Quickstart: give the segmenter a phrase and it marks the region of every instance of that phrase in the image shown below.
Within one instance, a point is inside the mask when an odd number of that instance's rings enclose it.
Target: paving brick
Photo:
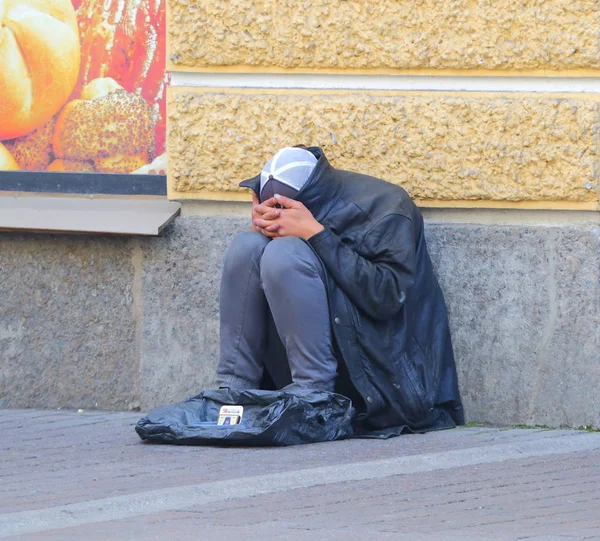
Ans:
[[[318,539],[421,541],[529,540],[540,541],[598,538],[600,522],[600,450],[587,450],[415,473],[336,483],[324,479],[320,485],[144,514],[143,510],[119,520],[92,519],[72,527],[33,532],[11,538],[17,540],[171,539],[176,531],[178,539],[197,539],[198,532],[208,532],[209,541],[248,539],[300,541]],[[206,485],[208,492],[214,482],[246,476],[248,484],[259,483],[265,474],[353,464],[367,468],[372,461],[473,449],[485,454],[501,446],[535,442],[541,446],[586,436],[583,432],[485,428],[467,428],[387,440],[355,440],[276,449],[185,447],[142,444],[132,430],[137,414],[0,411],[0,420],[5,426],[0,444],[0,534],[3,515],[17,511],[43,512],[64,505],[116,496],[134,496],[150,490]]]

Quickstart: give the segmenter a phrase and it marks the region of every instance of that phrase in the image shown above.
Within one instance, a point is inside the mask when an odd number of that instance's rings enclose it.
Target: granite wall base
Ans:
[[[224,251],[234,235],[248,227],[246,217],[217,214],[182,216],[159,238],[1,234],[0,239],[0,407],[144,409],[180,400],[212,386],[219,347],[218,302],[220,273]],[[498,225],[428,221],[426,238],[448,305],[463,398],[469,421],[505,424],[600,427],[600,402],[597,395],[600,378],[600,227],[596,224],[542,225]]]

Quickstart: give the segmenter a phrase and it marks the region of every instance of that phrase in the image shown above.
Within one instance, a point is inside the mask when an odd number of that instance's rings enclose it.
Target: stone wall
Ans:
[[[543,208],[599,209],[600,177],[600,92],[552,91],[552,78],[571,80],[600,76],[600,10],[596,1],[549,0],[542,2],[472,0],[406,2],[387,0],[374,3],[361,0],[308,0],[299,3],[288,0],[170,0],[168,25],[169,63],[175,85],[169,96],[169,197],[176,199],[242,200],[249,197],[235,188],[240,179],[255,175],[263,163],[280,147],[300,143],[322,146],[337,167],[365,171],[403,185],[412,197],[430,205],[450,207],[485,206],[512,208],[534,203]],[[300,91],[268,82],[268,76],[301,73],[314,78],[314,88]],[[500,90],[499,76],[516,81],[532,77],[545,83],[533,87],[535,92]],[[376,89],[373,78],[382,75],[406,77],[404,92],[391,80],[389,90]],[[454,81],[445,92],[435,92],[423,82],[423,75],[438,79],[452,75]],[[339,74],[356,76],[355,89],[338,90],[334,79],[322,77]],[[464,93],[461,81],[476,76],[486,92]],[[218,75],[237,75],[236,83],[224,77],[220,86]],[[268,89],[250,80],[261,75]],[[205,85],[208,71],[214,84]]]
[[[169,197],[179,200],[249,200],[236,183],[256,174],[266,159],[282,146],[299,143],[322,146],[335,167],[364,171],[401,185],[425,207],[570,208],[591,212],[476,211],[426,211],[427,239],[448,304],[462,392],[469,421],[600,427],[597,385],[600,378],[600,93],[580,82],[600,75],[600,11],[597,0],[418,1],[308,0],[169,0],[168,43],[173,82],[168,99]],[[242,203],[185,202],[183,215],[159,238],[135,238],[1,234],[0,239],[0,407],[143,409],[178,400],[212,385],[218,353],[218,286],[223,252],[234,235],[248,226],[249,205]],[[303,78],[304,90],[286,88],[287,75]],[[476,79],[483,92],[464,92],[465,84]],[[428,84],[442,79],[448,82],[440,92]],[[338,84],[338,74],[347,75],[345,86]],[[566,91],[554,90],[558,80]]]
[[[285,146],[318,142],[334,166],[373,175],[401,185],[414,197],[422,201],[486,200],[505,201],[564,201],[597,203],[600,190],[600,101],[586,96],[553,97],[547,96],[482,95],[348,92],[330,92],[317,95],[309,91],[216,91],[172,88],[169,97],[169,125],[170,181],[175,197],[185,195],[201,198],[214,192],[223,200],[238,190],[238,182],[259,172],[268,156]]]
[[[600,68],[600,48],[596,33],[600,23],[600,11],[595,0],[528,2],[521,0],[455,0],[448,2],[433,0],[406,2],[399,0],[382,0],[377,2],[320,0],[295,1],[291,0],[170,0],[169,38],[171,70],[241,65],[264,68],[366,69],[375,70],[390,68],[409,70],[427,69],[488,70],[552,70]]]
[[[146,409],[179,400],[212,386],[218,353],[218,289],[223,252],[235,234],[248,228],[248,204],[197,204],[184,206],[184,214],[159,238],[129,238],[46,235],[0,235],[0,407]],[[448,304],[461,387],[468,421],[600,427],[600,403],[596,397],[600,370],[600,226],[595,212],[572,218],[539,219],[534,212],[525,224],[522,213],[489,215],[479,224],[469,213],[449,216],[429,211],[426,216],[426,234],[432,258]]]

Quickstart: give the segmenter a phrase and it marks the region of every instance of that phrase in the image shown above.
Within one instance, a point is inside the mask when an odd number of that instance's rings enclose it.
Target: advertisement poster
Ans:
[[[166,174],[165,134],[167,76],[165,70],[165,0],[0,0],[0,170],[74,172]]]

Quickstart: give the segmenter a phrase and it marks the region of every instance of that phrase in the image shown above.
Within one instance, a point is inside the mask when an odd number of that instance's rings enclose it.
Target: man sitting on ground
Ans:
[[[288,147],[279,151],[256,177],[240,184],[253,190],[252,230],[236,236],[226,253],[220,293],[221,351],[217,374],[217,385],[234,389],[279,388],[291,383],[340,393],[350,397],[358,411],[357,426],[366,433],[390,434],[406,427],[416,431],[451,427],[464,422],[445,303],[426,246],[421,213],[403,188],[366,175],[333,168],[320,147]]]

